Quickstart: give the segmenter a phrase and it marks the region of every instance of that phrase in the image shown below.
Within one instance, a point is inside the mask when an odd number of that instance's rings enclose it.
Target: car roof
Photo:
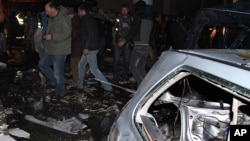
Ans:
[[[195,55],[200,57],[205,58],[219,62],[237,67],[244,68],[242,69],[250,70],[250,50],[238,49],[195,49],[193,50],[180,50],[177,52],[187,53],[185,54]]]
[[[238,49],[194,49],[190,50],[186,50],[166,51],[162,53],[159,59],[150,70],[147,74],[143,81],[140,85],[135,95],[140,95],[138,98],[142,97],[150,91],[150,89],[159,84],[164,79],[171,77],[179,71],[185,71],[185,68],[191,68],[200,71],[201,75],[210,74],[206,77],[214,76],[212,77],[217,77],[221,80],[226,80],[226,81],[236,85],[231,86],[235,88],[235,86],[242,88],[241,91],[245,97],[250,100],[250,87],[249,83],[250,79],[250,71],[249,67],[250,61],[250,50]]]

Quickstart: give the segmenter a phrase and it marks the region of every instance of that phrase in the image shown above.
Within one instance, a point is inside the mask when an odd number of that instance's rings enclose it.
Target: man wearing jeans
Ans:
[[[121,47],[128,42],[128,41],[133,40],[134,44],[134,47],[131,53],[131,55],[129,65],[130,70],[134,77],[136,81],[137,85],[137,87],[140,85],[146,74],[146,70],[145,67],[146,63],[149,53],[150,49],[149,42],[149,37],[151,30],[152,24],[152,20],[149,19],[146,14],[146,4],[144,1],[140,0],[135,4],[134,11],[134,19],[131,28],[130,32],[123,39],[118,42],[118,46]]]
[[[114,39],[114,60],[113,77],[113,81],[119,81],[119,76],[122,76],[122,78],[124,81],[128,81],[129,77],[129,62],[131,50],[131,46],[132,42],[128,42],[120,48],[117,44],[121,39],[125,38],[129,32],[131,26],[133,21],[133,18],[129,11],[129,7],[127,4],[123,4],[121,7],[121,11],[119,15],[116,19],[115,21],[113,33]],[[120,68],[122,68],[122,74],[120,75]]]
[[[112,89],[111,85],[108,82],[108,81],[99,69],[98,66],[97,60],[97,56],[96,56],[98,52],[100,47],[99,44],[99,36],[97,24],[93,16],[88,13],[86,8],[83,4],[78,7],[78,14],[81,18],[82,22],[82,26],[81,31],[82,35],[82,45],[83,49],[82,52],[82,56],[79,62],[78,67],[79,72],[78,73],[78,90],[80,93],[83,89],[83,85],[86,67],[87,63],[88,64],[91,72],[101,83],[102,84],[102,88],[105,90],[105,94],[108,94]]]
[[[55,98],[59,99],[63,97],[65,94],[65,88],[64,67],[67,55],[71,54],[71,32],[72,28],[71,23],[71,19],[69,18],[67,9],[65,7],[56,5],[56,4],[50,1],[45,4],[45,11],[46,13],[49,17],[48,21],[48,25],[46,33],[43,37],[45,45],[45,54],[40,58],[38,66],[46,78],[49,86],[54,87],[55,87]]]

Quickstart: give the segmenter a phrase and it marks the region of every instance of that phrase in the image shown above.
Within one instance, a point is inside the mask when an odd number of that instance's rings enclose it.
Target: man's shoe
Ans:
[[[113,88],[112,90],[104,90],[103,95],[103,97],[108,97],[112,96],[113,92]]]
[[[129,80],[131,82],[136,82],[135,78],[134,77],[130,77]]]
[[[50,93],[55,91],[55,86],[52,86],[47,84],[46,87],[46,93]]]
[[[82,94],[84,93],[84,90],[79,88],[77,88],[77,93]]]
[[[117,76],[113,76],[112,81],[115,82],[119,82],[119,77]]]
[[[64,96],[58,96],[56,95],[52,97],[51,100],[54,101],[61,101],[59,100],[63,99]]]
[[[77,91],[78,90],[77,87],[73,87],[75,86],[71,87],[68,89],[71,91]]]
[[[124,77],[123,81],[124,80],[125,81],[129,81],[129,77]]]

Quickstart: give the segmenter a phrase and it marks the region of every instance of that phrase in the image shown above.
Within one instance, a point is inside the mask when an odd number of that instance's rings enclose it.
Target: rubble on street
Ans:
[[[111,94],[105,96],[99,81],[94,78],[91,74],[86,74],[84,90],[81,94],[76,90],[71,88],[72,80],[69,69],[69,64],[66,64],[65,76],[66,78],[66,93],[64,98],[59,100],[55,100],[52,98],[54,94],[54,90],[46,87],[42,85],[45,81],[40,72],[37,68],[36,63],[25,65],[16,64],[15,60],[6,64],[3,63],[0,75],[1,90],[0,121],[0,140],[9,141],[19,140],[42,141],[46,140],[49,141],[96,141],[105,139],[110,127],[116,116],[124,105],[133,95],[135,84],[127,82],[122,82],[114,85],[111,80],[110,82],[113,86],[114,90]],[[100,67],[103,71],[104,75],[110,80],[112,79],[112,71],[110,70],[112,63],[112,58],[107,57],[106,62],[102,61]]]

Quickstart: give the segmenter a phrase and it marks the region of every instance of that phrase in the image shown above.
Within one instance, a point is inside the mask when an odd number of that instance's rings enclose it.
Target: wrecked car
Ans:
[[[250,108],[250,87],[249,83],[250,77],[250,50],[244,49],[249,45],[247,40],[250,24],[250,18],[249,13],[243,12],[247,9],[242,9],[245,4],[234,7],[228,6],[221,8],[211,8],[203,9],[202,14],[206,13],[211,16],[201,16],[193,21],[198,26],[194,26],[190,29],[188,38],[184,45],[186,49],[178,50],[166,51],[162,53],[159,59],[149,71],[131,100],[124,106],[111,127],[108,137],[108,141],[143,140],[154,140],[161,141],[165,140],[192,141],[203,141],[218,140],[225,141],[230,140],[230,127],[233,125],[250,125],[250,113],[248,109]],[[233,37],[228,40],[223,40],[223,47],[218,46],[220,42],[216,41],[217,47],[200,47],[201,35],[210,21],[214,25],[225,27],[224,25],[228,25],[228,31],[235,33]],[[200,49],[202,48],[215,48],[213,49]],[[217,22],[223,24],[214,24]]]
[[[184,140],[182,141],[193,140],[197,141],[201,140],[222,139],[226,141],[228,134],[230,125],[241,125],[250,124],[249,110],[250,102],[250,87],[249,83],[250,77],[250,71],[249,67],[250,63],[250,50],[236,50],[222,49],[220,50],[204,49],[202,50],[184,50],[164,52],[160,59],[148,73],[132,99],[127,104],[123,109],[111,128],[109,136],[109,141],[129,140]],[[232,118],[229,116],[233,114]]]

